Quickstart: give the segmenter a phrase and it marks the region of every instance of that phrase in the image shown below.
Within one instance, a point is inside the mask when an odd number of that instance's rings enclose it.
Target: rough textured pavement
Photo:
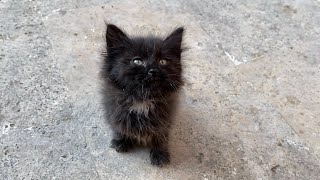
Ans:
[[[213,1],[209,0],[183,1],[155,0],[113,1],[93,0],[84,2],[76,0],[39,1],[35,0],[0,0],[0,179],[175,179],[320,179],[320,14],[320,0],[273,0],[267,1],[241,0]],[[171,135],[172,164],[161,169],[150,165],[148,150],[142,148],[126,154],[119,154],[109,148],[110,130],[104,122],[103,111],[100,102],[98,70],[100,62],[99,54],[104,44],[105,19],[114,23],[132,33],[146,33],[150,31],[166,35],[172,28],[183,24],[187,29],[184,44],[190,48],[184,55],[185,75],[187,82],[181,94],[181,103]]]

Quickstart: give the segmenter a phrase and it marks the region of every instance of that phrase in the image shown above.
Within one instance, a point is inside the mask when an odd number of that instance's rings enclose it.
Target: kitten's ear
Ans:
[[[110,48],[114,47],[118,47],[122,44],[128,42],[128,36],[120,29],[116,26],[112,24],[107,24],[106,39],[107,43],[107,47]]]
[[[181,53],[181,47],[183,35],[184,29],[184,27],[180,27],[176,29],[164,40],[165,47],[171,49],[171,50],[175,50],[175,52],[180,53]]]

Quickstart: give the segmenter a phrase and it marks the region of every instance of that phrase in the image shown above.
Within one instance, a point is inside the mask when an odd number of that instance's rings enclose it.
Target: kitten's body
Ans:
[[[150,155],[152,164],[160,166],[169,163],[170,158],[168,150],[168,140],[169,130],[172,123],[171,112],[175,109],[176,95],[182,83],[182,70],[180,61],[181,55],[181,45],[183,28],[179,28],[165,39],[151,36],[143,38],[143,37],[130,38],[114,25],[108,25],[106,34],[107,46],[107,54],[104,58],[103,76],[105,84],[103,93],[104,97],[104,103],[108,122],[111,126],[114,133],[114,137],[112,141],[112,147],[119,152],[126,152],[136,144],[141,144],[151,147],[151,151]]]
[[[105,91],[105,98],[104,102],[107,110],[107,120],[111,126],[113,130],[126,136],[131,138],[131,140],[138,144],[149,146],[152,146],[152,137],[157,136],[160,140],[167,141],[168,130],[170,127],[172,119],[170,117],[171,113],[174,108],[175,98],[173,93],[172,98],[146,99],[145,100],[137,99],[136,97],[128,95],[124,92],[120,90],[115,89],[109,84]]]

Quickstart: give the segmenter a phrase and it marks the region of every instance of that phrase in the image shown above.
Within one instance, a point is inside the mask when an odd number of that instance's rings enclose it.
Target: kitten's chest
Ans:
[[[134,113],[138,115],[143,115],[147,117],[148,117],[149,113],[155,109],[155,101],[153,100],[145,100],[143,101],[136,101],[132,102],[129,106],[129,111],[130,113]]]

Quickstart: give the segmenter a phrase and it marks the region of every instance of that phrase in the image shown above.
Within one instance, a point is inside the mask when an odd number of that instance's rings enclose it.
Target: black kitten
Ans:
[[[175,108],[176,94],[183,83],[182,77],[181,54],[182,50],[181,46],[184,28],[180,27],[175,30],[166,38],[161,38],[152,36],[142,37],[130,37],[115,25],[107,24],[106,39],[107,43],[102,72],[105,85],[103,93],[107,119],[112,128],[114,135],[111,146],[119,152],[125,152],[132,148],[135,144],[141,144],[151,147],[150,158],[153,165],[161,166],[170,162],[170,155],[168,151],[168,140],[169,130],[172,123],[171,116]]]

